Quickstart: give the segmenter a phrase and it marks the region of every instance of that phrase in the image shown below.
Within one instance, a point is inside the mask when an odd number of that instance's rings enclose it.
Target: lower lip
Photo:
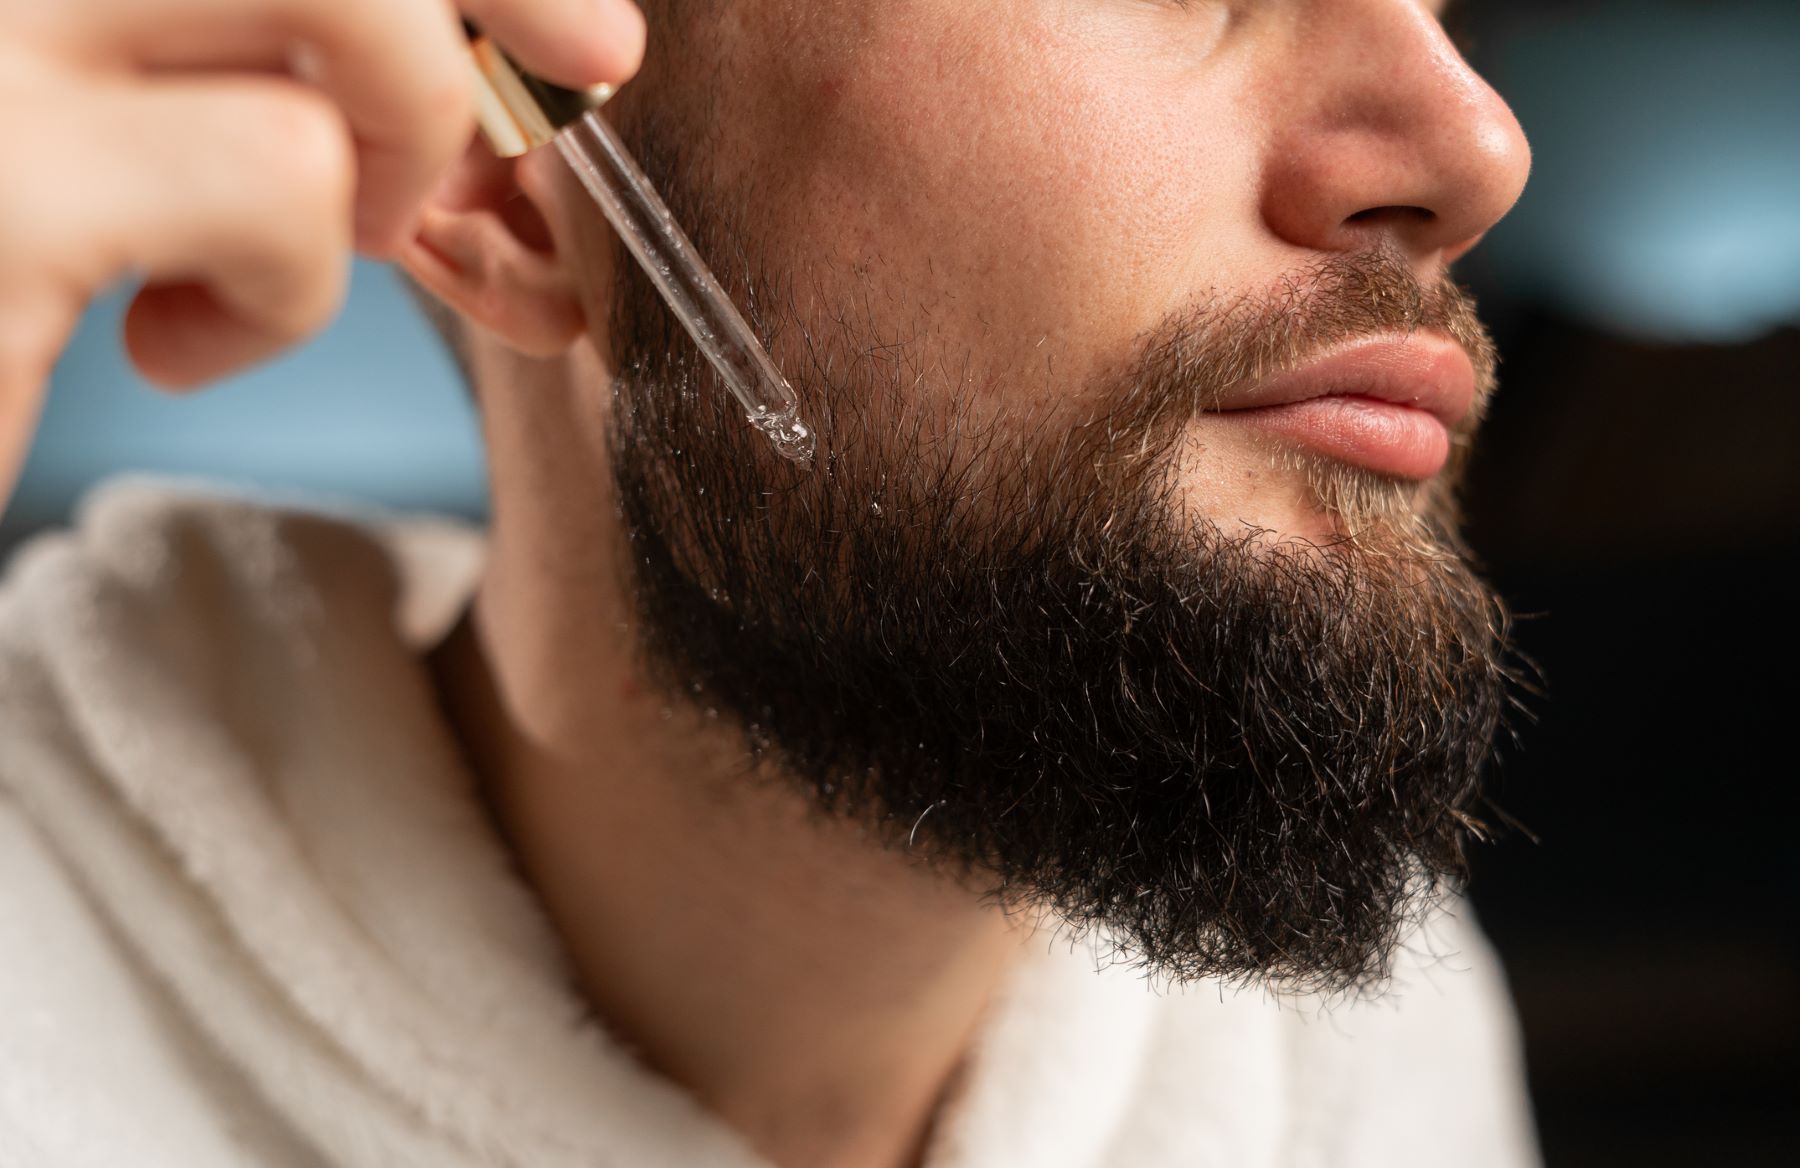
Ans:
[[[1435,415],[1414,407],[1365,397],[1336,395],[1279,405],[1229,411],[1213,415],[1218,420],[1231,420],[1254,427],[1270,436],[1351,465],[1396,478],[1426,480],[1440,472],[1448,461],[1451,445],[1447,429]]]

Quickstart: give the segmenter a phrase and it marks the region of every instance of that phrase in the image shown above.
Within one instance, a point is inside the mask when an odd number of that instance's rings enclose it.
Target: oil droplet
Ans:
[[[769,440],[779,454],[791,461],[810,467],[816,452],[816,437],[808,426],[799,420],[792,409],[782,412],[749,417],[750,423]]]

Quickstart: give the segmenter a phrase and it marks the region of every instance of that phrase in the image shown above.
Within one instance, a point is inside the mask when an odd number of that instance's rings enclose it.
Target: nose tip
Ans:
[[[1523,131],[1508,105],[1453,49],[1435,24],[1362,31],[1343,63],[1313,71],[1306,98],[1285,117],[1269,165],[1264,202],[1265,218],[1276,233],[1301,247],[1349,252],[1391,242],[1419,261],[1449,262],[1470,250],[1518,201],[1530,170],[1530,150]]]
[[[1440,245],[1447,251],[1465,252],[1511,211],[1523,193],[1530,173],[1531,151],[1521,124],[1501,96],[1471,72],[1469,78],[1480,91],[1476,98],[1481,110],[1471,116],[1460,135],[1464,144],[1445,165],[1449,171],[1440,200],[1446,241]],[[1455,157],[1461,157],[1462,174],[1454,174]]]

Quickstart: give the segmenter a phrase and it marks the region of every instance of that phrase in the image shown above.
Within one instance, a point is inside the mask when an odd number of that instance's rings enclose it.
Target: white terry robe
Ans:
[[[484,551],[479,534],[443,519],[311,514],[164,482],[119,479],[88,497],[73,530],[40,537],[18,552],[0,585],[0,1168],[192,1168],[341,1165],[357,1168],[767,1168],[735,1133],[609,1038],[575,992],[557,941],[483,815],[420,660],[471,594]],[[1511,1168],[1536,1163],[1514,1027],[1495,959],[1462,908],[1452,904],[1409,940],[1387,996],[1329,1007],[1207,985],[1158,993],[1127,968],[1099,969],[1088,947],[1048,942],[1010,977],[983,1024],[963,1086],[936,1128],[930,1168],[1266,1168]]]

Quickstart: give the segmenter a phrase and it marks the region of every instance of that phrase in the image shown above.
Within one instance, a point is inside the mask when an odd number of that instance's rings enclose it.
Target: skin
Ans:
[[[1029,930],[845,824],[818,819],[783,785],[742,782],[742,752],[729,729],[650,694],[631,655],[631,611],[615,586],[616,519],[605,489],[609,251],[593,215],[547,155],[503,163],[472,147],[448,8],[425,0],[351,7],[322,0],[68,0],[55,6],[0,0],[0,131],[44,163],[0,183],[0,465],[19,458],[48,370],[86,299],[127,269],[151,274],[128,338],[140,368],[165,384],[196,385],[301,337],[331,316],[352,247],[391,255],[467,320],[493,484],[490,565],[468,615],[430,661],[448,714],[520,866],[563,936],[595,1008],[658,1071],[680,1081],[777,1164],[881,1167],[917,1163],[983,1010]],[[1517,198],[1529,166],[1525,141],[1507,108],[1461,61],[1420,0],[1010,0],[692,4],[652,39],[644,75],[619,98],[618,117],[655,103],[706,112],[695,151],[712,188],[758,226],[758,248],[814,274],[798,303],[812,317],[874,286],[886,296],[872,313],[899,330],[930,314],[918,392],[1005,416],[1052,416],[1159,318],[1186,305],[1269,287],[1327,254],[1399,247],[1426,281],[1474,244]],[[1294,469],[1231,418],[1194,419],[1181,480],[1190,507],[1304,536],[1326,524]],[[529,64],[566,83],[624,79],[637,66],[642,24],[573,0],[466,6]],[[334,47],[323,95],[265,72],[298,35]],[[132,65],[177,65],[172,92],[149,96]],[[360,83],[352,62],[376,51],[394,67]],[[257,72],[181,73],[217,63]]]
[[[765,252],[816,272],[818,304],[859,302],[866,270],[896,307],[882,310],[899,336],[928,320],[922,392],[1024,417],[1079,406],[1081,389],[1168,311],[1269,287],[1327,254],[1393,243],[1430,282],[1516,201],[1529,160],[1519,129],[1501,101],[1463,63],[1425,3],[1175,3],[1156,0],[1007,0],[978,6],[907,0],[891,4],[823,3],[730,7],[723,30],[682,35],[684,60],[694,40],[717,42],[732,113],[711,125],[707,155],[724,198],[743,201]],[[1292,471],[1271,467],[1268,446],[1226,418],[1197,423],[1187,475],[1194,503],[1207,514],[1300,535],[1324,534]],[[653,51],[645,86],[622,100],[663,101],[665,65]],[[766,46],[797,44],[813,50],[781,54]]]

